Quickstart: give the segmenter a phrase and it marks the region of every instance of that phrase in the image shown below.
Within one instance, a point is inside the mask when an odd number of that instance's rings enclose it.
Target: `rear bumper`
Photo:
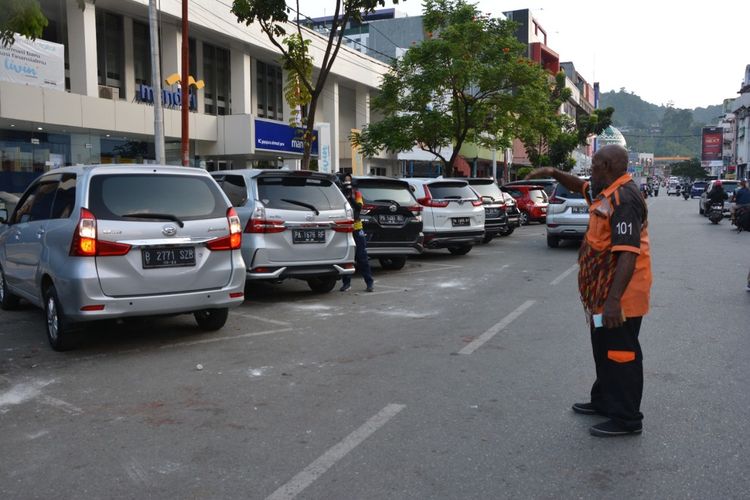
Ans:
[[[585,235],[588,225],[566,224],[560,224],[553,227],[547,226],[547,234],[563,238],[581,238]]]
[[[392,245],[385,244],[372,247],[368,243],[367,252],[369,257],[386,256],[409,255],[419,255],[424,251],[424,247],[422,243],[416,243],[406,246]]]
[[[506,217],[501,219],[485,219],[485,233],[491,235],[497,235],[508,230],[509,226]]]
[[[247,280],[278,280],[291,278],[304,279],[319,277],[339,276],[350,275],[354,273],[353,263],[349,263],[352,268],[346,268],[347,264],[317,265],[287,266],[277,267],[263,266],[269,270],[257,272],[251,269],[247,269]]]
[[[463,232],[447,232],[425,233],[425,248],[430,249],[444,248],[469,244],[472,245],[480,243],[484,237],[485,233],[484,231],[467,231]]]

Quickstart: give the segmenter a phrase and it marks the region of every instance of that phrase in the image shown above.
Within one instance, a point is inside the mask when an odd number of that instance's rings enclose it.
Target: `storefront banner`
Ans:
[[[33,41],[16,33],[14,45],[7,47],[0,46],[0,80],[16,83],[55,89],[65,91],[64,55],[64,45],[39,39]]]
[[[261,151],[270,151],[284,153],[292,153],[301,155],[304,151],[304,143],[302,137],[305,129],[292,127],[280,122],[264,120],[256,118],[254,122],[255,140],[255,149]],[[313,131],[314,137],[311,150],[311,155],[315,157],[318,156],[318,131]]]

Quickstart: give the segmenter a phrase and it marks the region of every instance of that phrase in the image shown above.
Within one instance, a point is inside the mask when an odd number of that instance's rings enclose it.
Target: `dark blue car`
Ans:
[[[691,199],[695,197],[701,197],[702,193],[704,192],[706,188],[708,183],[705,181],[697,181],[692,184],[690,194]]]

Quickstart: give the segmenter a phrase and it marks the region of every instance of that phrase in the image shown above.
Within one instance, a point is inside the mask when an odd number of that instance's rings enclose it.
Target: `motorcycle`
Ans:
[[[690,198],[690,193],[688,189],[687,188],[683,188],[682,193],[684,199],[687,200]]]
[[[731,220],[732,225],[736,226],[737,232],[750,231],[750,205],[745,205],[736,208],[734,216]]]
[[[723,203],[712,203],[709,210],[708,217],[711,223],[718,224],[723,218]]]

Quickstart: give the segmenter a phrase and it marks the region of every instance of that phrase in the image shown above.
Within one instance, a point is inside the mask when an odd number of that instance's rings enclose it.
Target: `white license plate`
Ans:
[[[583,214],[588,213],[588,208],[586,207],[572,207],[572,213],[575,214]]]
[[[144,269],[148,269],[168,267],[184,267],[195,266],[195,251],[194,247],[152,247],[142,249],[142,265]]]

